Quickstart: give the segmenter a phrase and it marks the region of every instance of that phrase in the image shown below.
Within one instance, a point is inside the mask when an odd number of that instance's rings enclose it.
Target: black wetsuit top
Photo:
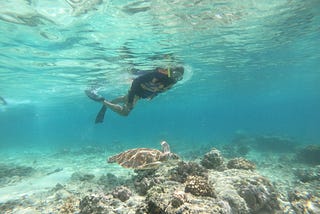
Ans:
[[[172,85],[176,83],[173,79],[169,78],[166,74],[160,73],[157,69],[153,71],[140,76],[135,79],[132,83],[128,96],[128,103],[132,105],[135,96],[137,96],[141,98],[152,98],[157,95],[157,94],[165,91]]]

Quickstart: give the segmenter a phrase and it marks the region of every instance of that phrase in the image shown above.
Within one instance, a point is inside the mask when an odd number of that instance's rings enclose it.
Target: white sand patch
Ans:
[[[57,183],[64,184],[67,182],[70,177],[72,172],[68,172],[64,170],[64,171],[59,172],[49,175],[43,177],[33,178],[23,181],[15,185],[6,187],[0,188],[0,203],[3,203],[9,200],[15,200],[20,198],[21,197],[25,196],[29,196],[35,193],[46,191],[53,188]]]

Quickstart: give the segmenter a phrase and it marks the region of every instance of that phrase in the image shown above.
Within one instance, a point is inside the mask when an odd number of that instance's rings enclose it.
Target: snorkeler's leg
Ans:
[[[107,109],[107,106],[103,104],[101,108],[96,117],[95,123],[102,123],[104,119],[105,113]],[[125,103],[127,100],[127,96],[122,96],[120,97],[119,97],[111,101],[111,103],[115,104],[120,103]]]
[[[103,104],[101,108],[96,117],[95,123],[102,123],[104,119],[106,110],[107,110],[107,106]],[[127,96],[122,96],[120,97],[119,97],[111,101],[111,103],[115,104],[120,103],[125,103],[127,99]]]
[[[103,101],[103,105],[107,106],[109,108],[113,111],[123,116],[128,116],[130,112],[133,108],[136,103],[139,99],[139,97],[138,96],[134,96],[133,102],[131,103],[128,102],[128,95],[127,95],[122,98],[125,99],[120,101],[126,101],[124,105],[120,105],[116,103],[111,102],[106,100]]]
[[[126,103],[128,99],[128,95],[124,95],[126,96],[121,96],[112,100],[111,103],[117,104],[120,103]]]
[[[127,105],[125,105],[121,106],[121,105],[110,102],[106,100],[104,100],[103,103],[103,105],[109,108],[113,111],[119,114],[119,115],[126,116],[130,113],[131,109],[130,107],[129,109]]]

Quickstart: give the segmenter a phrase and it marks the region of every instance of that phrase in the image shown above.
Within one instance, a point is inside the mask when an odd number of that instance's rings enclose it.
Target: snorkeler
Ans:
[[[2,105],[6,105],[7,103],[4,98],[0,96],[0,104]]]
[[[175,84],[183,78],[184,68],[179,66],[165,69],[163,68],[157,68],[151,71],[145,71],[134,69],[131,71],[136,74],[143,74],[133,80],[131,87],[129,91],[126,95],[119,97],[111,101],[106,100],[105,98],[89,90],[84,91],[88,97],[95,101],[102,103],[103,105],[96,118],[96,123],[102,123],[107,108],[109,108],[120,115],[124,116],[128,116],[130,112],[134,107],[137,102],[140,98],[145,99],[152,99],[160,93],[164,92],[169,89]],[[123,105],[119,105],[120,102]]]

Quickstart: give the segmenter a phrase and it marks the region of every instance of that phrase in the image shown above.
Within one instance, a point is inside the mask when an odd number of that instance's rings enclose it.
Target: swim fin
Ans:
[[[85,90],[85,94],[91,99],[97,102],[103,102],[105,99],[101,96],[97,94],[92,91],[88,90]]]
[[[95,121],[96,125],[98,123],[102,123],[104,119],[105,113],[107,109],[108,108],[104,105],[102,105],[102,106],[96,117]]]

